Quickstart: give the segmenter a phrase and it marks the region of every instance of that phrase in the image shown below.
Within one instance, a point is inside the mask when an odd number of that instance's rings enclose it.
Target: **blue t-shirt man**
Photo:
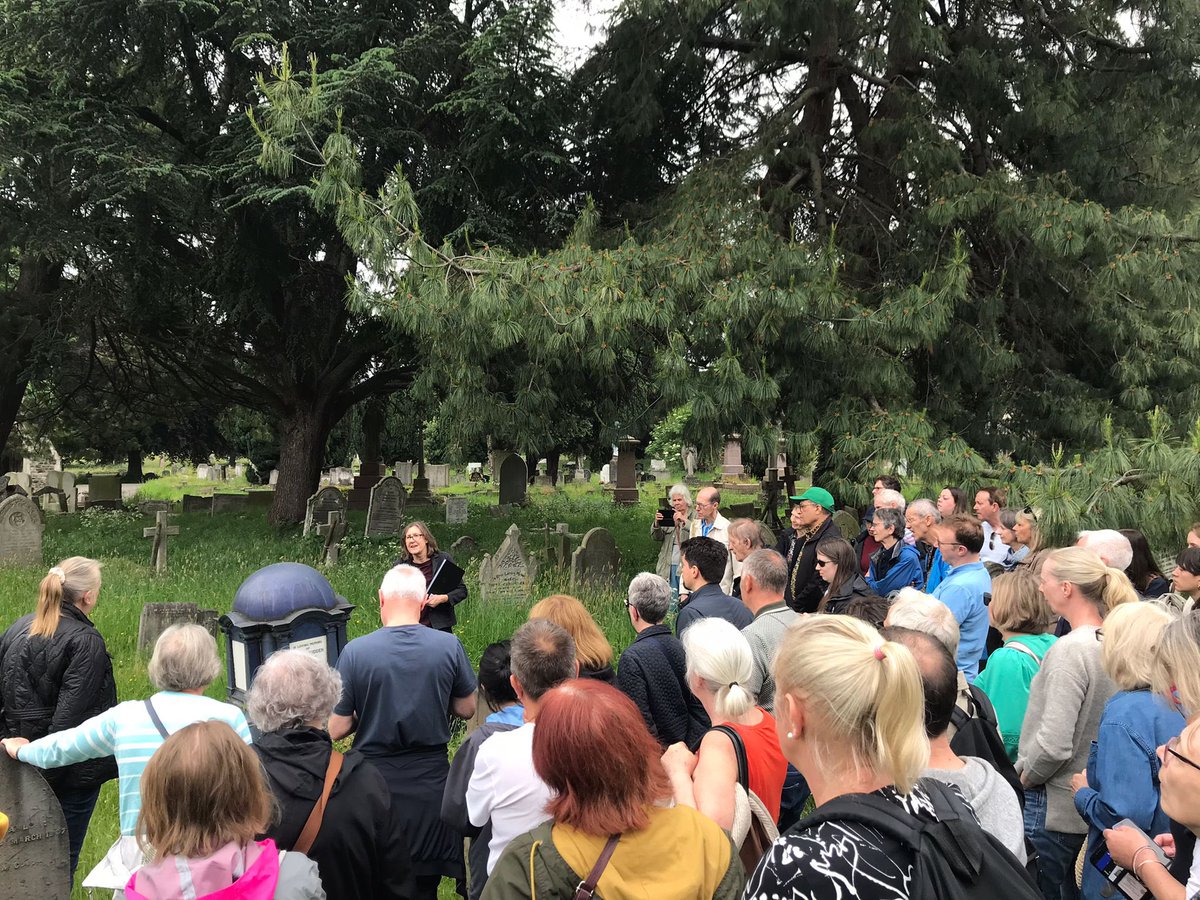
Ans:
[[[991,577],[986,568],[976,555],[974,560],[954,566],[933,591],[933,596],[947,606],[955,616],[960,626],[960,638],[956,665],[970,683],[978,676],[980,662],[985,653],[989,619],[985,596],[991,593]]]

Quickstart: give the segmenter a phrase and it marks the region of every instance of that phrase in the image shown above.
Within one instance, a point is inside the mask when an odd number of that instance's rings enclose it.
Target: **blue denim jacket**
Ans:
[[[1128,817],[1150,836],[1169,831],[1169,822],[1160,805],[1159,762],[1156,749],[1181,731],[1185,724],[1184,718],[1151,692],[1143,690],[1117,692],[1107,703],[1101,720],[1097,741],[1092,743],[1086,770],[1088,785],[1074,794],[1075,807],[1089,825],[1088,864],[1084,866],[1084,897],[1097,896],[1104,880],[1090,863],[1091,852],[1101,838],[1101,831]]]

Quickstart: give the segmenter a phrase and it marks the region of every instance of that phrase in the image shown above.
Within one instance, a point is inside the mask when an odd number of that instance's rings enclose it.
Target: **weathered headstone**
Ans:
[[[446,523],[452,525],[458,525],[465,524],[468,519],[468,509],[469,505],[467,497],[449,497],[446,501]]]
[[[211,513],[214,499],[210,496],[205,496],[184,494],[182,498],[182,510],[184,513],[197,512]]]
[[[586,586],[595,588],[612,589],[615,585],[619,569],[621,554],[611,533],[606,529],[597,527],[590,530],[584,535],[579,547],[571,557],[571,575],[570,584],[572,592]]]
[[[592,474],[590,470],[584,467],[580,467],[575,470],[574,477],[575,482],[585,483],[589,482]]]
[[[611,464],[606,463],[601,467],[600,474],[600,485],[606,485],[611,484],[612,480],[611,469]]]
[[[212,507],[211,511],[213,515],[244,511],[249,506],[249,499],[247,494],[215,493],[212,499]]]
[[[345,520],[345,513],[340,511],[330,511],[327,516],[326,524],[317,526],[316,531],[325,538],[322,553],[322,564],[326,566],[335,566],[339,560],[341,542],[344,538],[347,530],[347,524]]]
[[[307,536],[316,526],[327,523],[329,512],[339,512],[344,516],[347,506],[345,495],[335,487],[328,486],[322,488],[309,499],[303,533]]]
[[[249,506],[256,509],[269,508],[272,504],[274,496],[274,489],[258,489],[247,492],[247,502]]]
[[[167,500],[151,500],[138,503],[138,510],[143,515],[153,516],[160,512],[169,512],[171,508],[171,503]]]
[[[370,489],[370,493],[365,535],[369,537],[398,534],[402,529],[407,492],[402,482],[397,477],[385,476]]]
[[[278,479],[279,473],[277,469],[272,469],[269,474],[268,481],[269,486],[273,487],[277,486]]]
[[[528,485],[528,474],[525,462],[521,456],[511,452],[501,460],[499,471],[499,501],[500,505],[513,504],[525,503]]]
[[[857,518],[845,509],[839,509],[832,516],[833,523],[838,527],[842,535],[847,540],[852,541],[860,534],[861,526]]]
[[[42,561],[42,540],[43,526],[40,513],[36,505],[30,498],[19,495],[12,495],[0,502],[0,565],[39,566]]]
[[[742,460],[741,435],[736,433],[728,436],[725,447],[721,474],[723,479],[737,480],[744,476],[745,470]]]
[[[640,442],[631,436],[627,436],[619,442],[619,450],[617,464],[617,470],[616,489],[614,493],[614,502],[621,505],[633,505],[639,501],[639,493],[637,484],[636,461],[636,449]]]
[[[97,507],[118,508],[122,505],[121,480],[120,475],[112,474],[91,475],[89,482],[88,505]]]
[[[480,578],[482,601],[521,602],[527,600],[536,573],[520,542],[521,533],[515,524],[510,526],[504,539],[494,555],[486,554],[481,563]]]
[[[47,486],[59,490],[65,503],[65,511],[71,513],[77,512],[76,476],[68,471],[52,471],[47,473]]]
[[[396,461],[394,465],[394,475],[406,484],[411,484],[413,475],[413,470],[414,464],[410,459],[406,461]]]
[[[431,488],[445,488],[449,486],[450,482],[450,466],[447,464],[430,464],[426,466],[426,476],[428,477]]]
[[[33,490],[31,477],[28,473],[20,472],[9,472],[8,475],[10,487],[16,486],[21,488],[26,496],[30,496]]]
[[[534,479],[534,485],[537,487],[548,487],[553,488],[555,485],[554,479],[550,475],[542,474],[537,474]]]
[[[9,818],[9,834],[0,844],[0,898],[44,898],[50,900],[69,897],[71,893],[68,838],[65,820],[57,798],[38,769],[11,759],[7,753],[0,752],[0,808]]]
[[[463,535],[455,541],[454,541],[450,548],[450,554],[457,562],[461,563],[461,561],[474,554],[478,547],[477,541],[470,535]]]
[[[148,538],[153,538],[152,553],[151,561],[157,575],[165,575],[167,568],[167,536],[177,536],[180,532],[179,527],[168,525],[169,515],[168,511],[158,511],[156,515],[156,521],[153,527],[143,529],[143,537]]]
[[[210,466],[207,464],[199,464],[196,469],[196,477],[200,480],[208,480],[209,476]]]
[[[218,615],[216,610],[199,608],[197,604],[189,602],[148,602],[142,608],[139,621],[137,648],[140,652],[151,651],[162,633],[170,626],[178,624],[200,624],[216,637],[218,632],[217,620]]]

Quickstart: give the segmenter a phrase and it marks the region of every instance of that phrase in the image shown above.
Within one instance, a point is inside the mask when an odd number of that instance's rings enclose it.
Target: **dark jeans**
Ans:
[[[1044,788],[1026,788],[1025,795],[1024,824],[1026,834],[1038,852],[1038,883],[1045,900],[1077,900],[1079,893],[1075,880],[1075,863],[1086,838],[1085,834],[1062,833],[1046,829],[1046,792]]]
[[[788,764],[781,797],[780,816],[778,827],[781,834],[798,821],[811,792],[804,777],[792,765]]]
[[[100,786],[88,788],[62,788],[55,791],[63,812],[68,833],[71,875],[73,880],[81,848],[84,842],[92,814],[100,792]]]

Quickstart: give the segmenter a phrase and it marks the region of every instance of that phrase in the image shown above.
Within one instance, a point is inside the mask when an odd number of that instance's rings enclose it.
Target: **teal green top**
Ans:
[[[984,691],[995,708],[1001,735],[1009,758],[1015,763],[1022,725],[1029,699],[1031,684],[1040,667],[1040,661],[1057,638],[1052,634],[1017,635],[1006,640],[1003,646],[987,658],[986,666],[974,683]],[[1037,660],[1021,650],[1012,648],[1013,643],[1021,643],[1037,656]]]

